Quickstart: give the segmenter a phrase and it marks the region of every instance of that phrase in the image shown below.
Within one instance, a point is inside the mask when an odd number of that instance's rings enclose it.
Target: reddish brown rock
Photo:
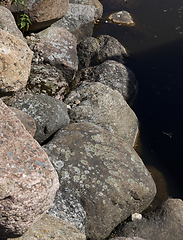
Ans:
[[[10,107],[11,111],[13,111],[17,117],[18,117],[25,127],[26,129],[31,135],[32,136],[34,137],[36,130],[36,124],[34,119],[24,112],[16,108]]]
[[[46,28],[56,21],[63,17],[67,11],[69,3],[69,0],[43,0],[45,1],[39,0],[24,0],[25,7],[23,9],[20,1],[18,8],[21,13],[22,9],[29,17],[32,23],[30,26],[30,31],[35,31]],[[11,7],[11,12],[16,12],[17,8],[15,4],[14,3]]]
[[[20,236],[51,207],[57,190],[59,186],[58,177],[56,172],[46,154],[40,146],[31,136],[20,121],[4,103],[0,99],[0,179],[0,232],[2,238],[15,237]]]

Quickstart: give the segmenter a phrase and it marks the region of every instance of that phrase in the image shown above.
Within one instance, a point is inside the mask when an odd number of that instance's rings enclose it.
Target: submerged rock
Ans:
[[[106,130],[93,124],[87,123],[79,123],[75,124],[70,124],[59,130],[51,141],[43,147],[53,164],[59,175],[60,185],[64,188],[68,188],[74,196],[78,199],[85,210],[87,215],[86,230],[87,237],[94,240],[106,238],[109,234],[120,222],[124,220],[133,213],[140,212],[144,210],[152,201],[156,193],[156,188],[153,179],[134,149],[127,144],[120,138]]]
[[[131,13],[129,13],[126,11],[120,11],[115,13],[114,13],[109,16],[108,19],[113,22],[118,24],[130,26],[134,26],[135,24],[130,14]]]

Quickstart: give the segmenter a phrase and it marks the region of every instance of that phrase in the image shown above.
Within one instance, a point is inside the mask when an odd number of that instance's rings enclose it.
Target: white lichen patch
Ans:
[[[84,160],[81,160],[81,163],[86,166],[87,164],[88,166],[88,161]]]

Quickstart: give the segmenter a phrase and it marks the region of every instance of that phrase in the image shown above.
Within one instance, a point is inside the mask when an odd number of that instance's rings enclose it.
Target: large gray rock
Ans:
[[[7,92],[16,91],[26,86],[29,75],[30,74],[31,62],[33,54],[25,42],[9,33],[3,30],[0,30],[0,57],[1,61],[0,68],[0,88],[1,92]]]
[[[83,208],[79,201],[76,199],[69,189],[64,189],[61,185],[59,189],[57,192],[53,203],[51,207],[47,213],[52,216],[59,218],[70,223],[76,227],[81,233],[85,234],[86,214],[86,213]]]
[[[107,60],[114,60],[121,63],[124,61],[122,60],[124,57],[128,57],[128,54],[125,48],[124,47],[118,40],[111,36],[107,35],[102,35],[97,38],[100,46],[100,50],[98,56],[98,62],[100,62],[101,63],[106,61]]]
[[[27,85],[27,88],[31,90],[32,93],[37,94],[43,93],[56,98],[62,100],[69,90],[69,88],[68,84],[64,78],[61,71],[55,67],[48,64],[32,64],[31,66],[31,70]]]
[[[71,32],[76,37],[77,41],[78,42],[79,42],[87,38],[87,37],[91,37],[93,33],[94,24],[95,8],[94,6],[77,4],[69,4],[69,7],[67,12],[63,18],[51,25],[54,27],[59,27],[64,28]]]
[[[37,35],[40,39],[40,41],[38,45],[43,52],[44,61],[54,66],[63,71],[65,71],[65,73],[64,77],[68,75],[70,76],[70,78],[65,80],[72,81],[72,77],[76,70],[78,70],[78,65],[77,48],[76,50],[77,44],[76,39],[72,33],[71,33],[67,30],[63,28],[54,27],[50,27],[42,31]]]
[[[180,199],[168,199],[165,203],[160,206],[153,211],[145,215],[142,219],[138,221],[130,222],[126,223],[118,235],[120,235],[128,237],[133,237],[138,236],[144,239],[149,240],[155,240],[159,239],[164,240],[181,240],[183,236],[183,201]]]
[[[70,3],[77,4],[87,5],[94,6],[95,8],[95,20],[100,19],[102,18],[103,10],[103,5],[99,2],[101,1],[95,0],[69,0]]]
[[[24,13],[28,15],[32,23],[29,30],[33,31],[37,31],[45,28],[49,26],[56,21],[63,17],[67,11],[69,3],[69,0],[43,0],[45,1],[39,0],[24,0],[25,7],[23,8],[20,0],[18,7],[18,9],[19,13],[23,11]],[[17,5],[13,4],[10,9],[13,12],[17,12]]]
[[[35,222],[33,226],[22,236],[18,238],[15,239],[18,240],[52,240],[50,239],[59,240],[86,240],[86,239],[85,235],[81,233],[72,225],[67,222],[64,221],[49,215],[45,214],[39,221]],[[6,239],[9,240],[13,240],[11,239]]]
[[[87,123],[79,123],[75,124],[70,124],[58,131],[54,137],[44,148],[58,173],[61,187],[70,189],[71,193],[79,200],[85,210],[87,215],[86,230],[86,236],[90,239],[105,239],[114,228],[122,221],[133,213],[143,211],[152,201],[156,193],[156,187],[150,174],[147,170],[142,161],[133,148],[126,144],[122,139],[102,128],[93,124]]]
[[[2,6],[0,6],[0,29],[4,30],[8,32],[18,38],[22,40],[23,41],[25,41],[25,39],[22,33],[18,28],[13,15],[12,15],[11,11],[6,8]]]
[[[65,104],[61,101],[47,95],[41,94],[37,94],[39,95],[30,95],[23,97],[25,98],[19,99],[11,105],[25,112],[29,115],[35,120],[37,128],[34,138],[40,143],[42,143],[49,137],[59,129],[64,126],[68,124],[70,120],[67,112],[67,108]]]
[[[97,39],[93,37],[90,37],[82,41],[77,45],[78,63],[78,67],[79,69],[86,68],[97,65],[98,64],[98,60],[97,60],[100,48],[100,47],[99,43]]]
[[[122,94],[124,98],[129,105],[133,105],[132,104],[137,94],[138,88],[138,84],[134,74],[130,69],[123,64],[112,60],[108,60],[101,64],[93,67],[83,69],[77,73],[75,78],[72,84],[73,86],[74,87],[79,86],[83,81],[92,82],[99,82],[108,86]]]
[[[100,126],[116,134],[121,137],[124,141],[129,143],[132,146],[134,146],[138,132],[138,120],[135,114],[126,102],[122,95],[116,90],[112,90],[110,87],[98,82],[94,83],[84,82],[75,90],[68,94],[64,102],[72,107],[69,113],[72,122],[91,122]]]
[[[46,154],[40,146],[26,130],[24,126],[21,122],[5,104],[0,100],[0,157],[0,236],[1,238],[16,237],[20,236],[51,207],[55,196],[55,194],[59,187],[58,177],[56,172]]]
[[[79,65],[79,69],[97,65],[106,61],[107,60],[114,60],[118,62],[123,63],[123,59],[124,57],[128,57],[128,52],[127,54],[126,50],[122,44],[116,39],[115,38],[108,35],[102,35],[97,38],[97,39],[92,37],[85,39],[87,40],[82,41],[77,45],[78,57]]]

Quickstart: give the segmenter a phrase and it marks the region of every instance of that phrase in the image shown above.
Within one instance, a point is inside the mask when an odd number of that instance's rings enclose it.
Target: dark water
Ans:
[[[140,137],[141,141],[139,153],[145,164],[154,166],[163,173],[168,184],[169,195],[175,198],[179,198],[183,199],[183,0],[130,0],[126,3],[122,0],[104,0],[100,2],[104,5],[104,17],[102,23],[94,33],[95,37],[102,34],[108,34],[118,39],[126,48],[131,57],[125,63],[135,74],[139,84],[139,92],[135,102],[133,108],[141,124],[141,132]],[[130,12],[136,24],[134,27],[130,27],[122,26],[111,23],[105,23],[106,18],[109,14],[121,10],[126,10]]]

